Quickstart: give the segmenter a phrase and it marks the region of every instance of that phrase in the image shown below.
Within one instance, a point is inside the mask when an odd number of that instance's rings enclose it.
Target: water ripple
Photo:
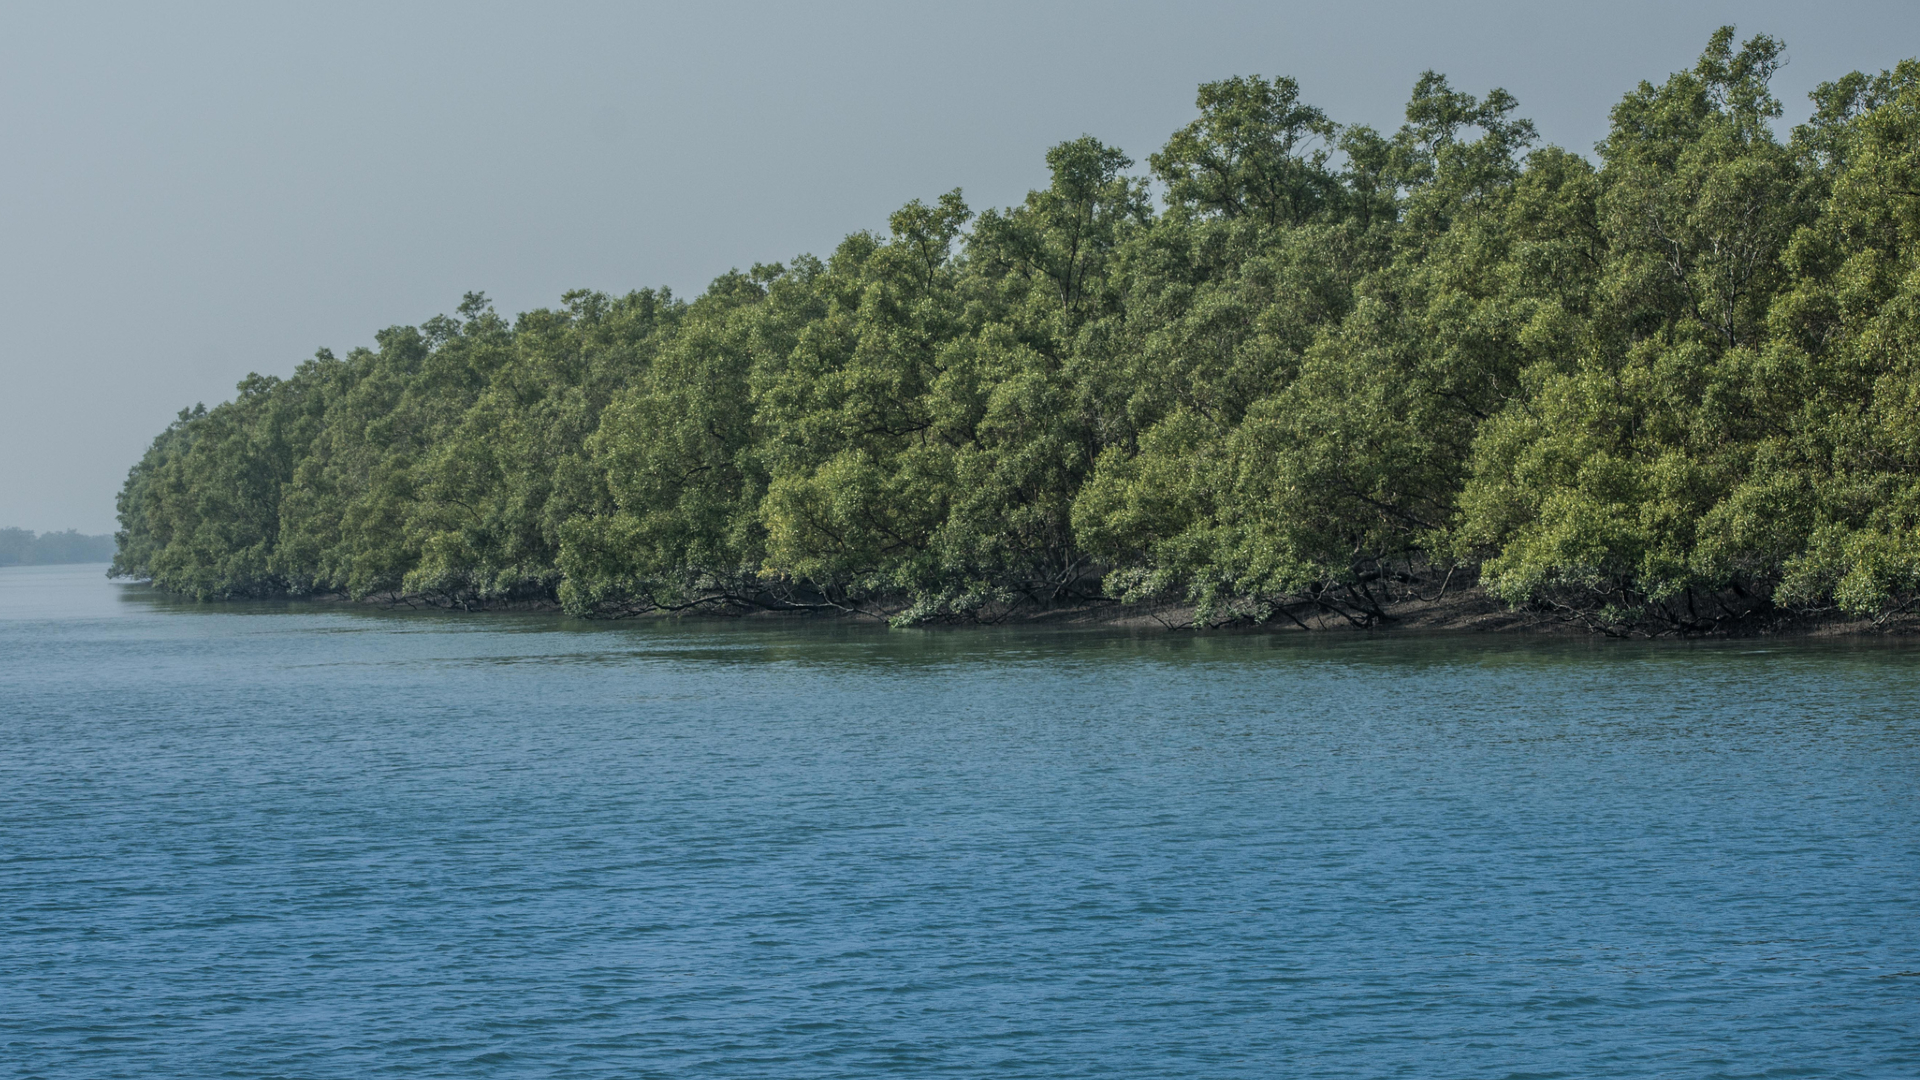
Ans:
[[[1468,639],[1194,637],[1019,632],[895,633],[854,627],[692,623],[594,626],[541,618],[409,616],[280,605],[227,609],[162,604],[67,569],[0,570],[0,1058],[19,1076],[1419,1077],[1871,1077],[1919,1075],[1920,685],[1912,648],[1878,645],[1661,646]]]

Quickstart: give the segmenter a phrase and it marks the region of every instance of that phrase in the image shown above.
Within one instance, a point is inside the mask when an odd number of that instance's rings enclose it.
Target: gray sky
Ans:
[[[689,297],[727,268],[827,250],[848,231],[881,226],[897,205],[962,186],[974,208],[1013,203],[1044,179],[1044,149],[1088,132],[1142,159],[1191,116],[1195,85],[1234,74],[1290,75],[1337,120],[1393,128],[1418,72],[1436,68],[1469,93],[1504,85],[1549,140],[1590,154],[1612,104],[1637,83],[1688,66],[1717,24],[1785,38],[1791,62],[1775,86],[1798,121],[1808,88],[1854,69],[1879,70],[1920,51],[1920,6],[1911,0],[1567,3],[1472,2],[896,3],[177,5],[6,4],[0,22],[0,526],[111,531],[114,495],[127,469],[181,406],[224,400],[247,371],[284,374],[322,345],[344,353],[382,327],[452,310],[465,290],[485,290],[506,314],[554,304],[569,287],[625,291],[662,283]]]

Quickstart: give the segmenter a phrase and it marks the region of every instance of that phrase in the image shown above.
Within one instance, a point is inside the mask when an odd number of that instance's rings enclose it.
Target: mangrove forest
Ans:
[[[505,318],[474,292],[451,314],[378,332],[373,347],[315,354],[288,377],[248,376],[231,402],[182,411],[127,476],[113,571],[197,598],[347,596],[477,607],[537,603],[592,617],[675,610],[848,609],[910,623],[1109,602],[1187,604],[1201,624],[1297,620],[1309,612],[1370,624],[1450,588],[1590,625],[1706,630],[1734,621],[1822,613],[1887,620],[1920,599],[1920,62],[1824,82],[1792,119],[1770,89],[1783,44],[1717,32],[1693,67],[1626,93],[1592,156],[1542,144],[1507,92],[1466,93],[1431,71],[1419,77],[1397,131],[1337,123],[1287,78],[1236,77],[1200,86],[1195,116],[1141,163],[1090,136],[1048,150],[1045,183],[1016,207],[973,209],[957,190],[898,208],[884,232],[856,231],[831,252],[724,274],[691,301],[666,290],[566,293],[559,306]]]

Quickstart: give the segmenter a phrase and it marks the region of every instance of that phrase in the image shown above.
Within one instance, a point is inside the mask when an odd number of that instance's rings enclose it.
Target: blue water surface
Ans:
[[[190,605],[106,581],[99,566],[0,569],[0,1070],[29,1077],[1915,1077],[1920,1059],[1920,649],[1889,642],[1651,644],[1480,636],[1208,636],[1015,630],[903,631],[825,622],[653,621],[604,625],[543,616],[395,613],[318,605]]]

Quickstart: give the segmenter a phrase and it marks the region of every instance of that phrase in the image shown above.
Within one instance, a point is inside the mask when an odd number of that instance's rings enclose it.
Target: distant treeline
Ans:
[[[1084,136],[1048,151],[1049,183],[1013,208],[970,211],[957,191],[893,213],[888,233],[855,232],[830,254],[725,274],[690,304],[663,291],[566,294],[563,307],[502,319],[475,293],[452,316],[379,332],[377,348],[316,355],[288,379],[250,375],[231,403],[182,412],[127,478],[116,570],[197,597],[326,594],[407,596],[460,605],[550,599],[581,615],[714,606],[848,606],[912,621],[1103,597],[1193,603],[1204,621],[1281,619],[1316,611],[1375,621],[1396,601],[1475,581],[1499,599],[1608,626],[1706,630],[1728,619],[1825,610],[1887,616],[1920,597],[1920,63],[1822,84],[1805,123],[1788,128],[1769,86],[1783,46],[1763,36],[1737,47],[1731,27],[1715,35],[1695,67],[1623,97],[1595,160],[1538,142],[1505,91],[1474,97],[1423,74],[1396,133],[1337,124],[1283,79],[1234,78],[1200,87],[1197,116],[1136,172],[1121,151]]]
[[[115,540],[111,535],[83,535],[73,530],[36,534],[32,531],[16,528],[0,528],[0,566],[107,562],[115,557]]]

